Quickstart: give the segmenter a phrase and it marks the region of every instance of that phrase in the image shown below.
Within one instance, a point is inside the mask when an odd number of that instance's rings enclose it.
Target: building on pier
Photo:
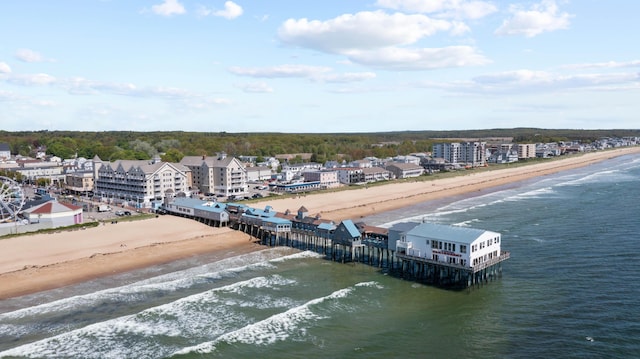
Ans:
[[[335,243],[352,247],[362,246],[362,235],[357,226],[350,220],[343,220],[337,227],[334,231],[332,239]]]
[[[455,264],[469,268],[486,263],[492,262],[492,259],[501,257],[501,235],[495,232],[471,228],[430,223],[420,223],[407,232],[405,236],[397,241],[396,246],[398,253],[413,257],[427,259],[448,264]]]
[[[387,228],[380,227],[368,225],[363,222],[354,223],[362,235],[362,242],[365,246],[378,248],[385,249],[389,249],[388,247],[389,229]]]
[[[268,246],[288,246],[322,253],[328,258],[345,262],[361,262],[386,268],[390,273],[399,274],[403,277],[440,286],[465,287],[484,282],[501,274],[501,262],[509,258],[509,253],[501,250],[501,236],[498,232],[429,223],[401,222],[389,228],[374,227],[361,222],[355,223],[351,220],[344,220],[337,224],[332,221],[321,219],[319,215],[311,216],[303,205],[295,214],[288,210],[283,213],[275,211],[271,206],[259,209],[236,203],[218,203],[177,197],[172,203],[164,204],[168,213],[190,218],[213,225],[227,225],[244,232]],[[218,213],[223,213],[228,217],[213,217]]]
[[[247,208],[242,215],[240,222],[247,225],[260,227],[264,231],[274,233],[279,236],[291,232],[292,222],[284,218],[277,217],[277,211],[274,211],[271,206],[266,206],[264,210],[253,208]]]
[[[225,203],[214,202],[184,197],[173,198],[173,201],[165,201],[163,208],[166,212],[175,215],[189,218],[197,220],[201,222],[220,227],[223,226],[227,226],[230,222],[229,212],[227,210]]]
[[[324,225],[322,231],[335,230],[335,223],[332,221],[322,219],[320,215],[310,216],[308,209],[302,206],[297,210],[296,214],[294,214],[288,210],[283,213],[276,215],[282,218],[290,220],[292,223],[292,229],[298,231],[310,233],[318,233],[320,225]]]

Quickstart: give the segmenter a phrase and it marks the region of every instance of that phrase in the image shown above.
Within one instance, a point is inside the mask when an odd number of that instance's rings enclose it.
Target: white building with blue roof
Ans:
[[[478,229],[429,223],[421,223],[408,231],[397,240],[396,247],[399,253],[409,256],[449,264],[472,268],[481,265],[495,262],[501,255],[501,233]]]
[[[163,208],[166,212],[183,217],[192,218],[219,226],[224,226],[230,222],[229,214],[226,210],[227,205],[224,203],[209,201],[205,201],[198,199],[183,197],[173,198],[173,201],[166,201]]]

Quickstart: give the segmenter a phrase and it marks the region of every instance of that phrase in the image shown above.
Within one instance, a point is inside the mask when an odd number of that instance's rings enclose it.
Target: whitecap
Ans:
[[[250,324],[246,326],[224,334],[212,341],[202,343],[198,345],[185,348],[175,352],[174,355],[182,355],[192,353],[204,354],[213,352],[220,343],[239,343],[257,345],[266,345],[289,339],[292,334],[304,335],[306,329],[299,326],[303,323],[323,319],[324,317],[314,313],[311,309],[312,306],[316,305],[328,300],[343,298],[354,290],[351,288],[346,288],[335,291],[326,296],[310,300],[303,304],[281,313],[276,314],[258,322]]]

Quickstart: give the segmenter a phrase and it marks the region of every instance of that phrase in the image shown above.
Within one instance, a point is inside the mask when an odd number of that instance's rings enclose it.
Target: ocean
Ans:
[[[640,358],[640,155],[618,157],[601,163],[459,197],[423,203],[414,206],[365,218],[370,225],[388,226],[401,220],[427,221],[501,232],[503,250],[511,251],[511,258],[503,264],[502,277],[484,284],[460,291],[441,289],[397,278],[367,264],[330,262],[315,253],[284,248],[271,248],[226,259],[203,256],[64,288],[0,302],[0,358],[433,358]]]

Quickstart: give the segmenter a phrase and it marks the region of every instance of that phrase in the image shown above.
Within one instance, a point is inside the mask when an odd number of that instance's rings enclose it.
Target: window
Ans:
[[[465,245],[460,245],[460,252],[463,253],[467,253],[467,246]]]

